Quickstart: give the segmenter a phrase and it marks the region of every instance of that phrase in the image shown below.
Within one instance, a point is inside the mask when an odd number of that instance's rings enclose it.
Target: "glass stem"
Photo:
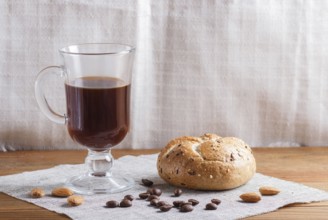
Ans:
[[[85,164],[89,167],[88,175],[90,175],[98,177],[107,176],[111,176],[111,168],[113,165],[114,160],[111,154],[111,150],[110,149],[102,151],[95,151],[88,149],[88,154],[85,160]]]

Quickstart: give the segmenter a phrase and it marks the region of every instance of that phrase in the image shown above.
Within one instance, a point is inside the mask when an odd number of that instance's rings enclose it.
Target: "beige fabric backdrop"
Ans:
[[[200,1],[196,0],[168,1],[133,0],[107,1],[86,0],[38,1],[2,0],[0,4],[0,138],[1,150],[19,149],[58,149],[79,148],[69,139],[65,127],[52,123],[39,111],[34,96],[34,80],[39,70],[48,65],[60,64],[58,49],[71,44],[90,42],[118,42],[132,44],[137,47],[132,90],[132,126],[131,133],[119,147],[124,148],[152,148],[161,147],[171,138],[182,135],[198,135],[207,132],[213,132],[225,136],[237,136],[254,146],[287,144],[300,145],[328,145],[328,99],[327,94],[328,72],[328,1],[303,1],[299,0],[251,1]],[[54,77],[48,84],[49,100],[54,107],[63,113],[65,102],[62,82]]]

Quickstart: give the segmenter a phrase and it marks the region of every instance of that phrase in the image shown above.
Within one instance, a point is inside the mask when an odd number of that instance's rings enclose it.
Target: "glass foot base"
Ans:
[[[68,187],[77,193],[82,194],[89,194],[87,195],[96,194],[107,194],[116,193],[128,190],[134,186],[134,180],[131,178],[125,177],[107,176],[103,176],[99,177],[91,175],[81,175],[83,176],[78,176],[72,178],[66,182],[66,186]]]

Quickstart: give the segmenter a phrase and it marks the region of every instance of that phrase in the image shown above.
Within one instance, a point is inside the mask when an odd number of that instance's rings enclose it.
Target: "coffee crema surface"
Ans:
[[[77,78],[65,84],[67,109],[67,125],[68,131],[73,140],[93,150],[98,150],[107,149],[116,145],[123,140],[129,129],[130,89],[130,84],[126,84],[123,80],[117,78],[107,77],[95,77],[85,77]]]

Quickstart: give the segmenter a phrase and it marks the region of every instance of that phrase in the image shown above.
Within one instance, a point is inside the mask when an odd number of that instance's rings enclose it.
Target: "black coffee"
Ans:
[[[129,116],[130,94],[130,85],[125,83],[121,79],[106,77],[81,77],[83,78],[78,78],[68,84],[65,85],[66,91],[67,112],[68,122],[68,131],[73,140],[91,149],[100,150],[108,148],[116,145],[122,141],[126,135],[129,129]]]

